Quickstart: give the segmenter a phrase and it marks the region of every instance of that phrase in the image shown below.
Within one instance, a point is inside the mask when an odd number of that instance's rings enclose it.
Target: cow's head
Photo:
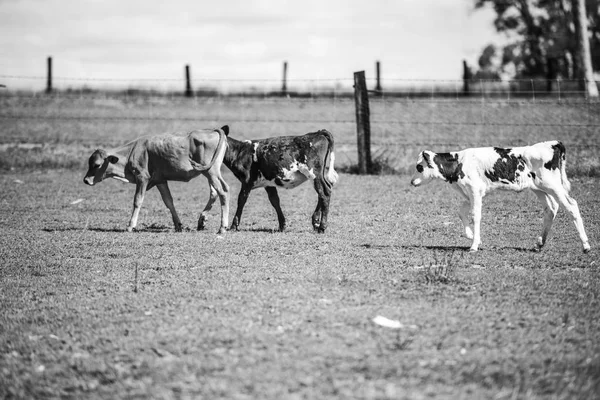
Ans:
[[[419,154],[416,166],[416,170],[411,180],[411,185],[416,187],[428,183],[435,178],[444,179],[444,176],[440,172],[438,167],[433,160],[435,153],[430,151],[424,151]]]
[[[112,155],[108,155],[106,151],[102,150],[95,150],[88,160],[89,168],[84,178],[84,183],[88,185],[92,186],[97,183],[102,181],[106,176],[105,174],[110,163],[115,164],[118,162],[118,157]]]

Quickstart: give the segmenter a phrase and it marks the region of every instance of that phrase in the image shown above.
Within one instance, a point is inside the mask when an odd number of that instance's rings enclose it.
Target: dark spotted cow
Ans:
[[[322,233],[326,230],[329,207],[332,188],[339,178],[334,168],[334,138],[326,129],[300,136],[286,136],[256,140],[240,141],[228,136],[228,148],[223,162],[240,181],[242,185],[238,197],[238,205],[231,229],[239,229],[243,209],[251,190],[264,187],[271,203],[277,213],[280,232],[286,228],[286,222],[280,204],[277,188],[293,189],[308,180],[312,180],[318,196],[318,202],[312,217],[312,224],[315,230]],[[201,217],[200,230],[212,205],[210,200]]]
[[[221,198],[221,225],[219,233],[227,231],[229,207],[229,187],[222,177],[220,172],[227,145],[226,135],[229,127],[225,126],[220,129],[195,130],[184,135],[166,134],[142,137],[112,151],[97,150],[89,157],[89,168],[83,182],[91,186],[108,178],[136,184],[133,212],[127,230],[131,232],[136,226],[139,213],[146,190],[157,187],[166,206],[171,212],[176,231],[182,231],[182,224],[176,212],[167,181],[188,181],[200,175],[205,175],[208,180],[212,196]]]
[[[459,215],[464,227],[466,236],[473,240],[470,251],[477,251],[481,242],[480,231],[482,200],[487,193],[497,189],[519,191],[529,188],[535,193],[544,206],[544,223],[542,233],[537,242],[538,249],[542,248],[546,242],[560,204],[566,209],[574,222],[582,243],[584,252],[588,252],[590,247],[577,203],[569,194],[570,186],[566,173],[565,146],[559,141],[548,141],[529,146],[510,148],[487,147],[466,149],[461,151],[446,153],[435,153],[427,150],[420,153],[417,161],[416,172],[411,181],[412,186],[419,186],[436,178],[447,182],[466,199],[460,208]]]

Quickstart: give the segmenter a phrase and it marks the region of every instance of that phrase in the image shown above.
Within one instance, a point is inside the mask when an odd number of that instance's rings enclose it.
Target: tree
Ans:
[[[500,80],[500,76],[498,72],[497,67],[495,60],[497,57],[497,51],[494,45],[489,45],[485,47],[478,61],[479,69],[473,76],[472,79],[477,80]]]
[[[583,76],[585,84],[585,89],[588,96],[597,98],[599,96],[597,87],[593,77],[593,71],[591,63],[589,38],[588,37],[587,18],[585,0],[574,0],[574,15],[577,34],[579,63],[582,67]]]
[[[494,24],[497,31],[506,34],[510,42],[501,49],[502,59],[498,72],[508,73],[515,78],[538,78],[545,77],[551,79],[561,78],[572,79],[582,76],[582,62],[578,56],[579,52],[573,4],[571,0],[475,0],[475,9],[491,6],[497,15]],[[585,0],[591,36],[591,49],[594,69],[600,69],[600,17],[598,13],[600,0]],[[486,47],[483,52],[489,51]]]

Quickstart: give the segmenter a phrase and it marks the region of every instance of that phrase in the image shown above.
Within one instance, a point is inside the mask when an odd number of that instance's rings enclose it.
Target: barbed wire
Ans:
[[[329,100],[342,103],[347,102],[354,102],[354,94],[350,91],[337,91],[304,93],[296,96],[277,96],[270,93],[252,92],[226,94],[202,95],[195,95],[190,98],[184,96],[178,92],[140,92],[134,91],[130,93],[114,91],[96,91],[88,92],[84,90],[69,90],[49,93],[20,91],[16,92],[0,92],[0,99],[15,99],[19,100],[32,99],[76,99],[83,98],[91,100],[121,99],[126,101],[132,99],[163,99],[189,101],[200,101],[204,100],[208,102],[251,99],[274,104],[289,101],[303,103],[312,103],[316,101]],[[468,96],[457,94],[444,96],[408,95],[404,92],[385,92],[375,94],[369,98],[369,102],[376,106],[382,103],[387,104],[427,103],[454,106],[469,104],[481,105],[483,103],[489,105],[530,105],[545,104],[570,105],[600,105],[600,99],[577,96],[570,97],[569,94],[580,95],[582,92],[562,92],[561,98],[555,93],[536,93],[534,98],[530,92],[513,92],[508,97],[506,92],[489,93],[485,96],[475,94]]]
[[[77,81],[101,81],[111,82],[113,81],[134,82],[140,81],[159,82],[165,81],[170,82],[185,82],[186,78],[157,78],[145,78],[133,77],[115,78],[93,77],[77,77],[53,76],[52,80]],[[520,78],[503,80],[495,79],[471,78],[466,80],[472,83],[502,84],[507,85],[511,83],[545,83],[549,81],[563,83],[579,83],[581,79],[567,79],[557,78],[549,79],[542,77],[537,78]],[[464,83],[464,79],[411,78],[382,78],[380,82],[423,83],[421,82],[434,83],[453,83],[460,84]],[[211,78],[195,77],[192,81],[215,82],[266,82],[281,83],[283,79],[263,78]],[[343,81],[352,82],[354,78],[327,77],[329,78],[286,78],[286,82],[338,82]],[[18,75],[0,74],[0,78],[9,79],[46,80],[48,76],[36,75]],[[376,77],[367,77],[366,79],[370,81],[375,81]]]
[[[176,116],[171,117],[161,116],[113,116],[67,115],[46,115],[24,114],[0,114],[0,119],[39,120],[93,121],[165,121],[208,122],[221,120],[221,118]],[[443,125],[446,126],[488,126],[511,127],[542,127],[547,128],[551,127],[572,128],[600,128],[600,123],[596,124],[592,123],[579,123],[575,124],[569,123],[532,123],[510,122],[493,122],[483,121],[479,122],[459,121],[409,121],[377,119],[372,119],[370,123],[378,124],[416,125],[437,126]],[[307,123],[306,119],[257,118],[229,118],[226,122],[231,123],[249,122],[254,123]],[[357,120],[347,120],[333,119],[319,120],[311,119],[309,123],[320,124],[355,124]]]
[[[53,76],[52,80],[71,81],[83,81],[106,82],[112,82],[116,81],[121,82],[136,82],[140,81],[159,82],[185,82],[185,78],[109,78],[87,77],[75,77]],[[212,82],[266,82],[281,83],[281,80],[266,78],[204,78],[201,77],[192,79],[195,81]],[[353,78],[300,78],[296,79],[288,77],[287,82],[313,82],[315,81],[324,82],[328,81],[332,82],[347,81],[352,82]],[[43,80],[47,80],[47,76],[15,75],[0,75],[0,78],[9,79]]]

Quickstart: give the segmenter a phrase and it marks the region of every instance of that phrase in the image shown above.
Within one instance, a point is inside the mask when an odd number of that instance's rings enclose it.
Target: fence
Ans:
[[[146,89],[103,89],[106,80],[70,81],[73,86],[64,86],[56,77],[50,95],[42,91],[16,91],[0,88],[0,143],[7,145],[14,143],[32,143],[92,147],[110,147],[146,133],[230,124],[233,137],[245,139],[303,133],[325,128],[333,132],[336,139],[336,161],[340,167],[351,169],[359,165],[357,130],[357,111],[353,88],[354,79],[287,81],[287,95],[273,94],[270,88],[276,88],[282,81],[226,81],[227,85],[234,83],[252,86],[254,90],[220,91],[221,81],[211,81],[212,94],[195,89],[189,99],[182,91]],[[573,91],[520,93],[495,91],[491,85],[478,93],[464,94],[461,81],[401,81],[398,87],[403,90],[391,91],[394,82],[381,81],[382,91],[369,91],[370,153],[375,172],[380,169],[405,173],[411,171],[418,152],[426,148],[436,151],[454,150],[458,148],[489,145],[508,146],[522,145],[550,139],[560,139],[566,143],[571,160],[570,167],[583,175],[597,175],[600,170],[598,135],[600,131],[599,103],[585,98],[582,92]],[[376,87],[376,81],[367,80],[367,87]],[[456,89],[442,91],[442,86]]]
[[[46,81],[45,92],[49,94],[55,91],[87,93],[95,91],[123,91],[130,94],[181,94],[187,97],[224,95],[313,97],[318,96],[334,97],[352,96],[354,79],[350,77],[330,79],[288,79],[288,62],[284,61],[281,81],[270,79],[249,80],[237,79],[196,79],[196,90],[192,84],[191,65],[185,65],[182,79],[83,78],[55,77],[53,67],[53,57],[47,57],[46,76],[28,76],[0,75],[0,89],[11,89],[24,82]],[[383,84],[380,61],[376,61],[373,78],[369,79],[369,87],[373,88],[372,93],[379,96],[396,97],[452,97],[523,98],[554,98],[560,100],[565,98],[586,96],[586,82],[579,80],[566,80],[559,77],[550,77],[502,81],[498,79],[476,79],[465,61],[463,61],[463,80],[434,80],[386,79]]]

